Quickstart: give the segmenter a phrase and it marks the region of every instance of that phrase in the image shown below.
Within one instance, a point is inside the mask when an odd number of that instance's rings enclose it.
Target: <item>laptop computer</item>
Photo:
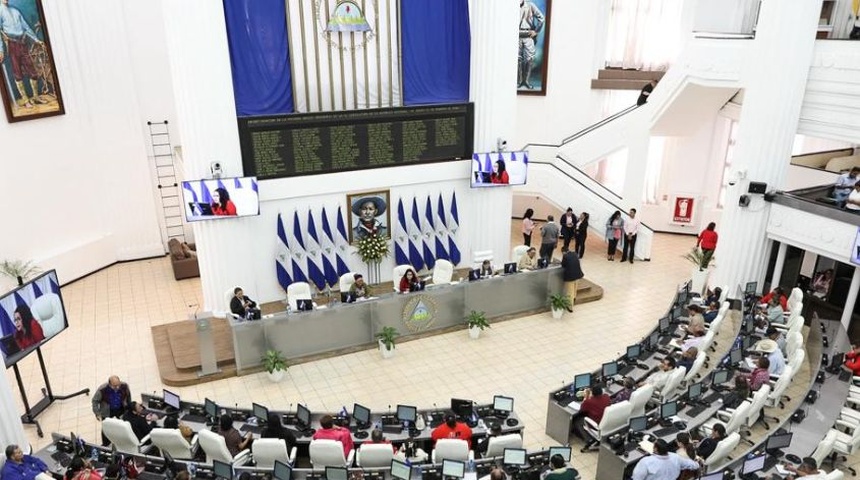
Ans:
[[[340,298],[342,303],[351,303],[355,301],[355,299],[351,296],[349,292],[341,292],[340,294]]]
[[[540,269],[547,268],[548,266],[548,260],[544,258],[539,258],[537,264],[537,268]]]
[[[17,343],[14,338],[14,334],[11,334],[0,338],[0,344],[6,356],[13,355],[21,351]]]
[[[471,269],[469,272],[469,281],[475,281],[480,279],[481,277],[481,273],[480,269]]]
[[[504,266],[504,274],[512,274],[517,272],[517,265],[514,261],[509,263],[505,263]]]
[[[410,284],[410,292],[422,291],[425,290],[426,286],[426,281],[423,280]]]
[[[298,311],[308,311],[313,310],[313,303],[311,299],[298,299],[296,302]]]
[[[210,204],[203,202],[189,202],[189,205],[193,214],[198,215],[210,215],[208,216],[214,215]]]

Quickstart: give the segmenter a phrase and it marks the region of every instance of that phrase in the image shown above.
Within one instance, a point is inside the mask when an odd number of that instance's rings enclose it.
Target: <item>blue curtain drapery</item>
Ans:
[[[292,113],[294,109],[287,35],[285,4],[283,0],[223,0],[226,21],[237,116],[270,115]]]
[[[410,0],[401,2],[401,40],[403,95],[404,105],[464,102],[469,100],[470,62],[471,43],[468,4],[468,0]]]

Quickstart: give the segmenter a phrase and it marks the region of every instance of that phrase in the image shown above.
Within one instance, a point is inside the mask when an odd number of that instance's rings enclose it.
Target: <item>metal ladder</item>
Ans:
[[[181,194],[175,169],[167,120],[159,122],[147,121],[148,125],[157,184],[158,192],[162,207],[162,213],[165,243],[175,237],[181,242],[185,242],[185,235],[183,223],[183,209],[181,203]]]

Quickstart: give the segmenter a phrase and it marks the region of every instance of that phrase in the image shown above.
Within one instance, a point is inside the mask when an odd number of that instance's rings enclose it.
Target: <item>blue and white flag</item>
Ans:
[[[60,291],[59,285],[54,282],[53,280],[54,279],[49,277],[50,288],[51,288],[52,293],[57,294],[59,295]]]
[[[6,309],[5,305],[0,305],[0,330],[2,330],[2,336],[10,335],[14,334],[16,330],[10,314]],[[14,309],[11,310],[14,311]]]
[[[37,282],[33,282],[32,285],[33,292],[34,298],[38,298],[42,296],[44,294],[43,293],[39,286]]]
[[[349,242],[341,207],[339,205],[338,210],[336,224],[335,244],[338,254],[340,260],[346,265],[345,259],[348,258],[349,250]],[[348,270],[340,274],[340,263],[338,267],[340,275],[350,272]]]
[[[430,245],[434,245],[434,255],[436,260],[441,259],[448,260],[448,255],[444,245],[441,242],[436,232],[435,217],[432,208],[432,203],[431,196],[428,194],[425,204],[425,221],[423,224],[423,232],[425,236],[425,241]]]
[[[323,207],[321,215],[322,215],[322,229],[324,233],[321,244],[324,254],[334,261],[336,279],[334,283],[331,283],[332,287],[336,284],[340,276],[350,272],[344,260],[341,257],[336,245],[335,235],[332,232],[325,207]]]
[[[398,199],[397,216],[398,223],[393,231],[392,239],[394,244],[395,256],[395,263],[398,265],[406,265],[411,264],[410,259],[406,252],[409,250],[409,244],[410,244],[408,231],[402,199]]]
[[[420,227],[415,222],[417,210],[413,203],[412,220],[406,220],[405,210],[403,213],[406,231],[408,238],[408,247],[409,264],[412,265],[416,272],[422,270],[425,264],[420,249],[422,242]]]
[[[213,202],[210,192],[206,185],[204,180],[201,179],[199,182],[200,186],[201,200],[202,203],[212,204]]]
[[[432,251],[424,238],[424,232],[421,224],[419,211],[417,203],[417,198],[413,197],[412,211],[411,216],[412,222],[410,226],[410,236],[414,236],[414,241],[416,247],[420,246],[422,253],[423,262],[427,269],[432,269],[435,264],[435,258]]]
[[[320,242],[320,238],[317,233],[313,216],[309,209],[308,216],[307,232],[309,236],[308,243],[309,258],[313,258],[317,266],[322,265],[322,287],[320,287],[318,281],[314,280],[320,290],[324,289],[326,285],[332,286],[337,284],[338,280],[338,275],[325,250],[322,246],[322,242]]]
[[[292,267],[293,278],[294,282],[307,282],[308,278],[303,267],[306,263],[306,254],[301,227],[299,220],[298,213],[294,211],[294,219],[292,233],[291,249]]]
[[[452,192],[452,199],[449,213],[450,215],[449,220],[447,224],[448,228],[448,251],[450,260],[455,266],[459,264],[461,260],[461,254],[456,244],[455,236],[459,228],[459,216],[457,208],[456,192]]]
[[[321,290],[325,288],[325,277],[319,265],[319,248],[317,244],[308,233],[307,237],[301,229],[299,218],[297,212],[294,217],[294,234],[298,240],[304,251],[305,261],[307,268],[306,273],[309,280]],[[311,219],[310,210],[308,214]]]
[[[435,231],[436,255],[437,259],[443,259],[451,261],[446,246],[448,243],[448,234],[445,216],[446,216],[441,193],[439,193],[437,201]]]
[[[287,287],[293,282],[292,278],[288,272],[288,268],[292,260],[290,251],[289,244],[283,224],[281,214],[278,212],[277,223],[277,250],[275,262],[276,266],[276,272],[278,281],[282,288],[286,291]]]

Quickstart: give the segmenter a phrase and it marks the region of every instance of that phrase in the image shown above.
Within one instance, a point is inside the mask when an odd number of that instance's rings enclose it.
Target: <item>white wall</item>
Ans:
[[[0,120],[0,142],[3,146],[0,167],[6,173],[0,178],[5,210],[12,213],[7,225],[11,233],[0,238],[2,258],[35,259],[44,268],[57,268],[60,281],[64,283],[119,260],[163,254],[156,218],[156,210],[150,188],[145,146],[139,123],[139,106],[133,72],[134,61],[130,58],[121,3],[104,0],[83,0],[74,2],[45,2],[44,7],[66,111],[66,115],[12,124]]]

